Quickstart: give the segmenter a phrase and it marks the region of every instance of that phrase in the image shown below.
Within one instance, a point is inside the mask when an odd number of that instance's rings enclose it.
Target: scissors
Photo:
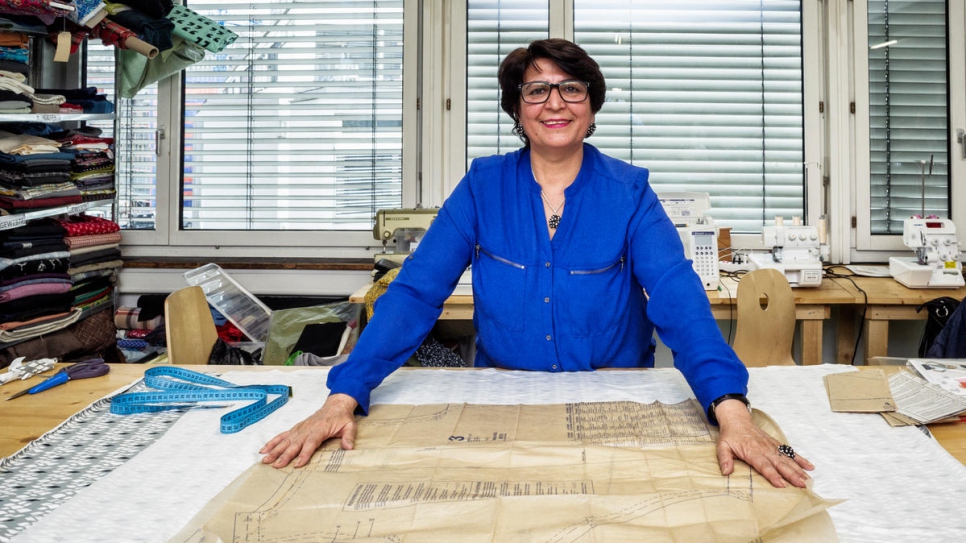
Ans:
[[[96,358],[73,364],[62,369],[53,376],[38,384],[33,387],[21,391],[7,398],[9,400],[28,394],[35,394],[73,380],[89,378],[101,376],[107,374],[110,370],[110,366],[102,359]]]

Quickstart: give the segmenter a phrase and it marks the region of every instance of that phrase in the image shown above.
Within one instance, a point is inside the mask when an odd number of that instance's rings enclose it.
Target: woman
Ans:
[[[675,355],[675,362],[710,417],[721,429],[716,450],[723,475],[731,474],[735,458],[744,460],[776,486],[805,486],[812,464],[753,425],[745,397],[748,372],[725,342],[711,314],[707,297],[690,261],[685,258],[679,236],[647,181],[649,171],[606,156],[583,141],[595,131],[594,116],[604,104],[605,82],[598,65],[579,46],[562,39],[539,40],[509,54],[499,69],[503,109],[512,117],[525,148],[506,155],[477,159],[441,209],[434,223],[389,288],[347,362],[330,370],[328,384],[331,394],[318,412],[270,441],[262,448],[263,462],[282,468],[295,459],[295,467],[302,467],[325,440],[340,436],[343,449],[352,449],[356,431],[354,412],[368,410],[370,392],[406,361],[430,331],[465,267],[472,262],[477,347],[475,365],[524,370],[575,371],[609,367],[653,367],[655,328]]]

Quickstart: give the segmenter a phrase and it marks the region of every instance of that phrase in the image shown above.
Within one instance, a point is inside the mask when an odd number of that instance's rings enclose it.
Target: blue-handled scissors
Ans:
[[[9,400],[28,394],[35,394],[57,386],[72,380],[89,378],[101,376],[107,374],[110,370],[110,366],[102,359],[96,358],[76,363],[63,368],[53,376],[30,388],[19,392],[7,398]]]

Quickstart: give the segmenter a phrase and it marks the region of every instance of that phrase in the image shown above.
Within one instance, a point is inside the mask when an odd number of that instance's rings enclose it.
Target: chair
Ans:
[[[737,290],[737,319],[734,349],[740,360],[748,367],[758,367],[770,365],[795,365],[792,353],[796,319],[796,309],[793,292],[783,273],[774,269],[758,269],[745,274],[740,280]]]
[[[203,289],[199,286],[191,286],[179,290],[169,295],[164,302],[167,355],[171,364],[186,364],[207,365],[212,349],[218,338],[213,318]]]

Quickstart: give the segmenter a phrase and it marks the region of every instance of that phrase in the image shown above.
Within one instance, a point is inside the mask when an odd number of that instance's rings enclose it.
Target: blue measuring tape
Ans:
[[[155,412],[196,407],[199,402],[216,402],[246,400],[255,400],[250,404],[221,416],[221,433],[235,433],[264,418],[285,404],[292,395],[291,388],[285,385],[237,385],[206,374],[173,366],[157,366],[147,370],[144,375],[144,384],[160,392],[137,392],[121,394],[111,399],[110,413],[125,415],[137,413]],[[268,395],[278,395],[269,403]]]

